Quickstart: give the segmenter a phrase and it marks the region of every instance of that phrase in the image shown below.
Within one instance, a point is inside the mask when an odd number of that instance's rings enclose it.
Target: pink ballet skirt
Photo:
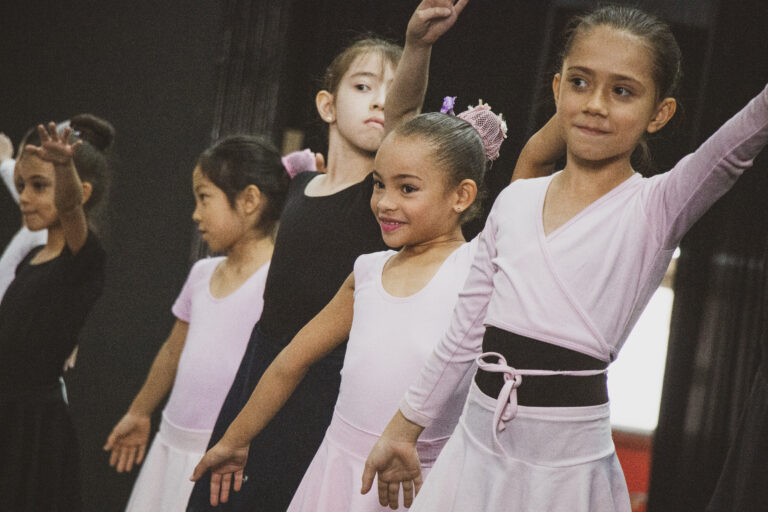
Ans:
[[[286,512],[391,512],[390,507],[382,507],[379,503],[375,482],[371,491],[365,495],[360,494],[364,465],[367,457],[380,435],[363,431],[349,424],[334,411],[334,416],[322,442],[290,504]],[[429,442],[418,442],[417,448],[422,466],[422,477],[425,478],[448,438]]]
[[[516,415],[497,436],[500,446],[492,439],[496,399],[483,394],[473,380],[463,414],[455,431],[446,445],[410,510],[414,512],[520,511],[525,512],[630,512],[631,508],[625,479],[616,455],[612,439],[608,404],[583,407],[519,407]]]
[[[195,467],[205,453],[211,432],[183,429],[174,425],[163,416],[159,431],[155,437],[136,481],[129,501],[126,507],[126,512],[185,512],[194,483],[189,480]]]

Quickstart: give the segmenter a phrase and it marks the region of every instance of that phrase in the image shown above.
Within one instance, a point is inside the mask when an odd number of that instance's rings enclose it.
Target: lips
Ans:
[[[595,136],[604,135],[609,133],[608,131],[596,127],[585,125],[576,125],[576,128],[581,132],[586,134]]]
[[[384,125],[384,119],[378,118],[370,118],[365,121],[366,124],[372,124],[377,125],[383,127]]]
[[[390,233],[396,230],[401,227],[404,223],[393,219],[383,218],[379,218],[379,223],[382,231],[386,233]]]

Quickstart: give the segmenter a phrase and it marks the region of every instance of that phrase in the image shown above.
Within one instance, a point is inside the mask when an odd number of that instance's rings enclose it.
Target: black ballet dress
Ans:
[[[18,512],[81,511],[78,443],[59,380],[64,362],[77,344],[77,337],[89,311],[102,291],[105,260],[105,254],[96,236],[89,232],[85,245],[74,256],[66,245],[58,257],[40,264],[29,263],[42,247],[34,248],[17,267],[15,280],[10,284],[0,306],[0,510]]]
[[[255,326],[243,359],[212,433],[209,448],[218,442],[244,405],[267,367],[303,326],[307,323],[329,302],[352,271],[354,262],[359,255],[385,249],[378,224],[371,210],[370,204],[373,182],[371,173],[362,181],[332,195],[317,197],[305,196],[305,187],[317,174],[305,171],[294,178],[282,216],[264,292],[264,309],[260,320]],[[343,363],[346,344],[342,345],[312,367],[286,404],[270,423],[251,443],[242,491],[230,493],[229,501],[216,507],[210,507],[210,473],[196,483],[187,508],[188,512],[217,510],[238,511],[285,511],[318,447],[330,422],[340,383],[340,370]]]

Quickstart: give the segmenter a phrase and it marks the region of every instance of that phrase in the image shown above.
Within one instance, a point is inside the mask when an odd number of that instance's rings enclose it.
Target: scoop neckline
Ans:
[[[408,302],[413,300],[426,293],[429,288],[436,282],[438,278],[443,272],[449,259],[455,257],[456,253],[469,243],[465,241],[445,258],[438,269],[430,279],[421,289],[410,295],[402,297],[393,295],[384,288],[383,281],[383,270],[389,260],[399,252],[395,251],[386,251],[392,253],[387,256],[381,258],[377,270],[377,275],[376,284],[380,293],[386,299],[392,302]]]

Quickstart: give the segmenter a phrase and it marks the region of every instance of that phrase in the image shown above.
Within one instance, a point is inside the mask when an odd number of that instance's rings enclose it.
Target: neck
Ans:
[[[328,184],[335,184],[356,183],[360,181],[373,170],[375,153],[368,152],[354,146],[336,133],[333,126],[329,138],[329,145],[327,163],[326,179]]]
[[[577,192],[584,197],[600,196],[614,188],[632,176],[635,172],[630,163],[628,155],[600,161],[592,161],[581,159],[569,153],[567,157],[567,163],[561,175],[561,183],[573,191]]]
[[[401,255],[408,257],[420,256],[433,251],[440,250],[452,250],[465,242],[465,240],[460,225],[457,225],[456,228],[449,232],[423,242],[403,247],[400,252]]]
[[[271,259],[274,247],[274,243],[271,236],[260,231],[252,230],[228,249],[226,253],[227,259],[227,266],[232,269],[242,270],[252,274],[253,267],[258,268]]]
[[[47,240],[45,248],[46,253],[53,254],[59,254],[64,247],[66,243],[64,232],[60,224],[58,224],[47,229]]]

